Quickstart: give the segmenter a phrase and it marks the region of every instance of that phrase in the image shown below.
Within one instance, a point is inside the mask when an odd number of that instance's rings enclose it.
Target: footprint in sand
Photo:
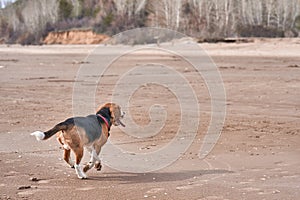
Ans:
[[[144,196],[144,198],[147,198],[153,196],[151,197],[155,199],[156,198],[158,197],[154,194],[162,193],[161,194],[165,195],[169,194],[167,193],[165,188],[153,188],[149,190],[148,190]]]
[[[149,190],[145,193],[150,194],[154,194],[165,191],[165,188],[153,188]]]
[[[75,190],[82,191],[87,191],[97,189],[94,187],[84,187],[82,188],[78,188]]]
[[[203,184],[199,183],[195,183],[197,184],[191,184],[179,186],[176,187],[176,190],[183,190],[194,189],[196,187],[203,186]]]

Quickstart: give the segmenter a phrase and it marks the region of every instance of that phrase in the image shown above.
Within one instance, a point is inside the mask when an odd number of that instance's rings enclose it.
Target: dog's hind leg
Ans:
[[[69,164],[71,168],[74,168],[74,163],[71,159],[70,156],[71,150],[69,149],[64,149],[64,160]]]
[[[83,172],[80,166],[80,163],[83,156],[83,149],[84,151],[83,147],[78,147],[74,149],[71,149],[74,151],[75,157],[75,165],[74,165],[76,173],[78,176],[78,178],[83,179],[87,178],[86,174]]]
[[[64,141],[62,133],[64,133],[64,131],[63,131],[58,135],[57,140],[63,147],[64,151],[64,159],[68,164],[71,168],[74,168],[74,162],[71,160],[70,155],[70,151],[71,153],[69,146],[70,145],[65,144],[65,141]]]

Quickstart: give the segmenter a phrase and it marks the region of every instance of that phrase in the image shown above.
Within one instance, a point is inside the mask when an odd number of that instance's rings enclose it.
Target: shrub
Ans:
[[[299,32],[300,30],[300,15],[298,15],[295,20],[295,27]]]
[[[67,0],[60,0],[59,3],[59,15],[61,19],[65,19],[70,17],[72,13],[73,9],[73,7],[72,3],[71,3]]]
[[[239,36],[244,37],[267,37],[271,38],[280,37],[284,37],[284,31],[277,28],[270,27],[266,27],[261,25],[252,25],[254,26],[248,25],[237,26],[237,32]]]

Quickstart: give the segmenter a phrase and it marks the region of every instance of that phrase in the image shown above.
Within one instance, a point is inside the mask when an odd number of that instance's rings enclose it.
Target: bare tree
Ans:
[[[164,14],[166,27],[178,30],[180,23],[180,18],[182,6],[182,0],[162,0],[162,10]]]
[[[66,21],[60,21],[59,16],[59,4],[60,0],[30,0],[21,2],[12,6],[8,6],[4,9],[0,9],[0,24],[2,28],[0,38],[6,33],[6,37],[11,37],[14,41],[20,34],[21,36],[33,34],[37,40],[50,22],[50,29],[63,27],[72,28],[72,25],[79,27],[89,27],[100,32],[104,32],[112,34],[131,28],[147,25],[151,26],[164,27],[176,30],[199,37],[231,37],[239,35],[241,30],[249,36],[253,33],[261,31],[272,33],[281,32],[295,32],[296,21],[300,15],[300,0],[107,0],[103,1],[97,0],[64,0],[72,5],[72,13],[66,17]],[[4,7],[15,0],[0,0],[0,7]],[[83,11],[88,12],[82,15]]]
[[[0,8],[4,8],[10,4],[11,4],[16,1],[14,0],[0,0]]]
[[[122,15],[125,15],[130,16],[136,14],[137,14],[143,10],[144,9],[147,2],[147,0],[114,0],[114,2],[116,6],[117,12]]]

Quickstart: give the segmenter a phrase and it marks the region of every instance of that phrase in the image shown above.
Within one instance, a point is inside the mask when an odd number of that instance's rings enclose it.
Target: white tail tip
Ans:
[[[39,131],[34,131],[36,132],[31,133],[31,135],[36,137],[37,140],[43,140],[45,138],[45,134],[43,132]]]

